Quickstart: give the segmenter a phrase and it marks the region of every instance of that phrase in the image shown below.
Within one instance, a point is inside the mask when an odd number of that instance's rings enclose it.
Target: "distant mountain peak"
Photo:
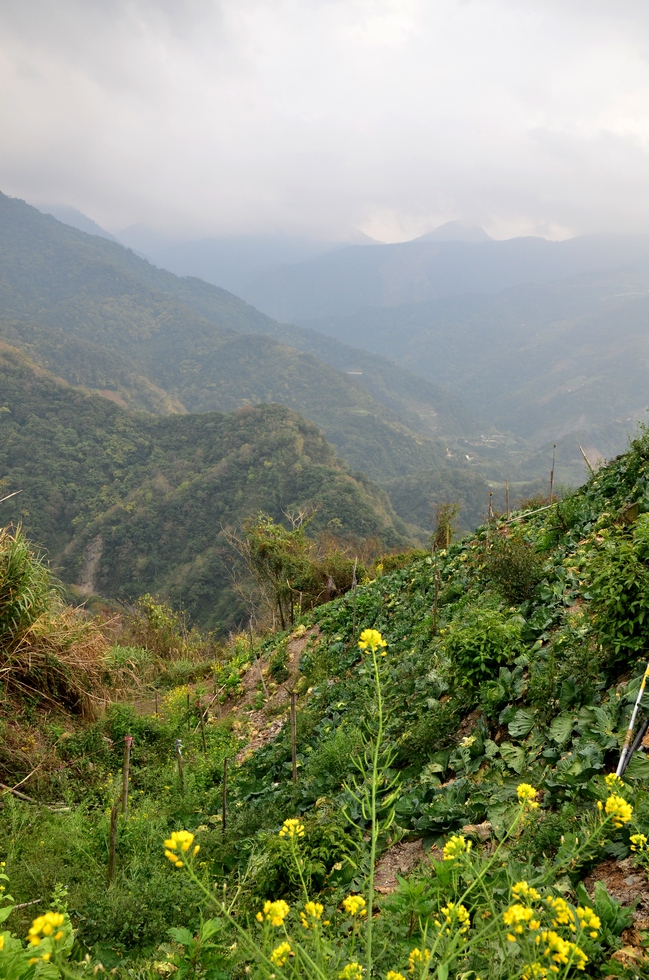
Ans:
[[[117,240],[113,235],[101,227],[100,225],[77,209],[67,205],[47,205],[43,204],[36,207],[43,213],[52,216],[61,222],[88,234],[95,235],[116,242]]]
[[[483,228],[477,225],[470,225],[455,219],[413,240],[419,242],[434,242],[455,241],[473,243],[487,242],[492,240],[490,236],[485,232]]]

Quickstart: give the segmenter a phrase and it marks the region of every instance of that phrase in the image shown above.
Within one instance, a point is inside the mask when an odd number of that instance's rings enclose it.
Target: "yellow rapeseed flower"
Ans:
[[[645,850],[647,845],[647,838],[643,833],[638,833],[630,836],[631,850],[636,852],[640,852]]]
[[[556,932],[549,930],[540,934],[540,944],[544,946],[543,955],[552,960],[554,964],[566,965],[572,960],[574,966],[580,970],[584,970],[588,959],[587,955],[575,944],[560,937]],[[558,972],[552,964],[549,969],[554,972]]]
[[[545,980],[548,975],[548,968],[544,966],[538,961],[534,961],[526,967],[522,975],[522,980]]]
[[[552,925],[556,927],[560,925],[568,926],[574,931],[575,929],[574,916],[571,908],[563,898],[558,896],[548,898],[547,903],[553,912]]]
[[[613,825],[618,828],[631,821],[633,813],[633,807],[620,796],[616,794],[612,794],[607,800],[605,806],[605,813],[612,818]]]
[[[366,903],[363,897],[359,895],[350,895],[345,898],[342,903],[345,910],[352,916],[356,916],[357,914],[362,917],[367,914],[366,907]]]
[[[274,902],[266,901],[263,908],[263,913],[259,912],[256,916],[257,920],[261,922],[265,920],[270,922],[274,927],[281,927],[290,910],[288,904],[283,900],[278,900]]]
[[[339,980],[362,980],[363,974],[363,967],[358,962],[354,961],[347,964],[339,974]]]
[[[577,907],[576,911],[581,927],[589,931],[590,938],[597,939],[598,932],[601,927],[601,920],[590,907]]]
[[[387,645],[380,632],[374,629],[364,629],[361,634],[358,643],[360,649],[374,654],[381,652],[381,656],[385,656],[385,649]]]
[[[626,785],[622,779],[618,775],[614,773],[610,773],[606,775],[604,780],[609,790],[618,789],[623,789]]]
[[[440,929],[443,929],[449,936],[453,928],[457,927],[457,931],[461,934],[465,934],[468,930],[470,926],[470,916],[468,910],[461,904],[448,903],[440,911],[446,921],[442,924],[439,920],[435,919],[435,926]]]
[[[526,805],[528,808],[533,809],[538,808],[539,804],[535,800],[537,794],[537,790],[529,784],[525,783],[520,783],[517,788],[517,794],[519,802]]]
[[[280,837],[296,838],[297,837],[304,837],[304,825],[297,819],[291,818],[285,820],[279,832]]]
[[[388,971],[387,975],[386,980],[407,980],[402,973],[395,971]]]
[[[443,859],[446,861],[453,860],[465,853],[468,854],[472,846],[472,842],[467,840],[463,835],[452,835],[443,847]]]
[[[2,935],[0,935],[0,950],[1,952],[4,946],[4,936]]]
[[[541,897],[538,891],[534,888],[528,885],[527,881],[524,880],[516,883],[512,888],[512,895],[516,898],[524,898],[530,901],[538,901]]]
[[[34,919],[28,933],[27,940],[32,946],[36,946],[40,944],[42,937],[51,936],[55,930],[64,924],[64,916],[60,913],[52,912],[48,912]],[[59,939],[64,934],[58,933]]]
[[[174,862],[178,862],[178,855],[169,855],[173,851],[180,851],[187,852],[191,846],[194,840],[194,835],[186,830],[180,830],[172,833],[169,839],[164,841],[165,855]]]
[[[512,930],[507,935],[508,942],[516,942],[516,935],[521,935],[524,931],[525,926],[536,920],[534,918],[534,910],[519,903],[514,903],[503,912],[503,923]]]
[[[300,916],[303,927],[307,929],[313,926],[317,921],[321,920],[324,909],[322,904],[310,901],[305,904],[305,910],[300,912]]]
[[[275,965],[280,967],[284,966],[289,956],[294,955],[289,942],[284,941],[271,952],[269,959]]]
[[[409,965],[408,969],[410,973],[414,973],[416,965],[427,963],[430,957],[430,951],[427,949],[422,950],[417,947],[410,952],[408,959]]]

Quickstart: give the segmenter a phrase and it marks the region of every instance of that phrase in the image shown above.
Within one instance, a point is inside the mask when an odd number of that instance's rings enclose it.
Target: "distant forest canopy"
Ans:
[[[159,414],[188,411],[229,411],[246,404],[283,403],[317,424],[337,451],[354,469],[385,485],[411,477],[419,471],[440,474],[440,486],[462,482],[456,471],[466,473],[468,480],[461,520],[467,530],[479,522],[485,511],[470,504],[476,480],[484,477],[484,500],[488,495],[487,479],[503,483],[506,476],[517,482],[547,474],[548,458],[534,459],[526,442],[490,428],[483,430],[461,402],[444,388],[377,355],[351,347],[309,329],[277,323],[233,295],[197,279],[183,279],[155,267],[114,242],[76,230],[16,200],[0,195],[0,338],[26,352],[35,362],[74,385],[81,385],[130,408]],[[432,530],[432,509],[423,531]]]
[[[314,425],[281,405],[242,408],[233,413],[174,414],[161,417],[129,412],[107,400],[72,388],[34,366],[22,352],[0,347],[0,489],[0,497],[18,490],[20,494],[2,503],[1,524],[20,521],[31,539],[46,548],[53,567],[64,580],[79,587],[79,592],[131,599],[148,592],[169,596],[176,605],[182,604],[192,621],[220,630],[239,623],[249,612],[232,582],[233,554],[227,531],[236,531],[248,519],[262,510],[281,523],[289,513],[312,512],[310,534],[335,533],[341,546],[372,538],[378,548],[393,549],[408,545],[409,531],[395,515],[386,494],[362,475],[351,473]]]

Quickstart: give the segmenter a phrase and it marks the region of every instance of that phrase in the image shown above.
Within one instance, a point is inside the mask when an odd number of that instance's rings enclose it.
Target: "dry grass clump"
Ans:
[[[109,642],[101,627],[69,607],[64,607],[53,585],[47,566],[33,551],[20,528],[0,528],[0,679],[4,684],[6,695],[26,695],[38,702],[44,702],[87,717],[95,715],[99,706],[109,701],[108,682],[120,681],[118,677],[108,674],[106,664]]]

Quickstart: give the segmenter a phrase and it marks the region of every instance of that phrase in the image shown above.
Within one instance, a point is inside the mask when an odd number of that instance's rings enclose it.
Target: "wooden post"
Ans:
[[[357,577],[356,575],[358,558],[355,556],[352,579],[353,599],[353,623],[352,634],[355,641],[356,637],[356,627],[357,605]]]
[[[155,695],[155,715],[157,719],[159,713],[158,708],[158,693],[156,690]]]
[[[553,494],[554,472],[555,466],[556,448],[556,444],[553,444],[553,452],[552,465],[550,477],[550,504],[554,503],[553,502]]]
[[[207,751],[204,716],[205,716],[206,710],[201,702],[199,706],[201,735],[202,739],[203,750],[206,754]]]
[[[122,808],[122,812],[126,819],[128,815],[129,774],[130,768],[130,756],[133,739],[130,735],[126,735],[124,739],[124,752],[123,773],[122,796],[121,802]]]
[[[506,482],[505,494],[506,498],[506,519],[509,519],[510,512],[509,505],[509,482],[507,477]]]
[[[493,517],[493,492],[489,491],[489,502],[488,519],[491,521]]]
[[[191,731],[191,711],[190,696],[190,692],[188,688],[187,693],[187,723],[188,733],[192,732]]]
[[[291,739],[292,761],[292,778],[294,789],[297,787],[297,768],[296,745],[296,691],[291,691]]]
[[[111,812],[110,832],[109,843],[108,870],[108,883],[111,884],[114,877],[117,833],[118,811],[117,805],[113,805]]]
[[[433,610],[433,636],[437,631],[438,602],[439,592],[439,568],[435,568],[435,573],[434,603]]]
[[[182,751],[182,744],[180,739],[175,739],[175,750],[177,762],[179,780],[181,792],[184,796],[184,777]]]
[[[226,809],[227,787],[227,756],[223,762],[222,798],[222,839],[225,839],[226,829]]]

